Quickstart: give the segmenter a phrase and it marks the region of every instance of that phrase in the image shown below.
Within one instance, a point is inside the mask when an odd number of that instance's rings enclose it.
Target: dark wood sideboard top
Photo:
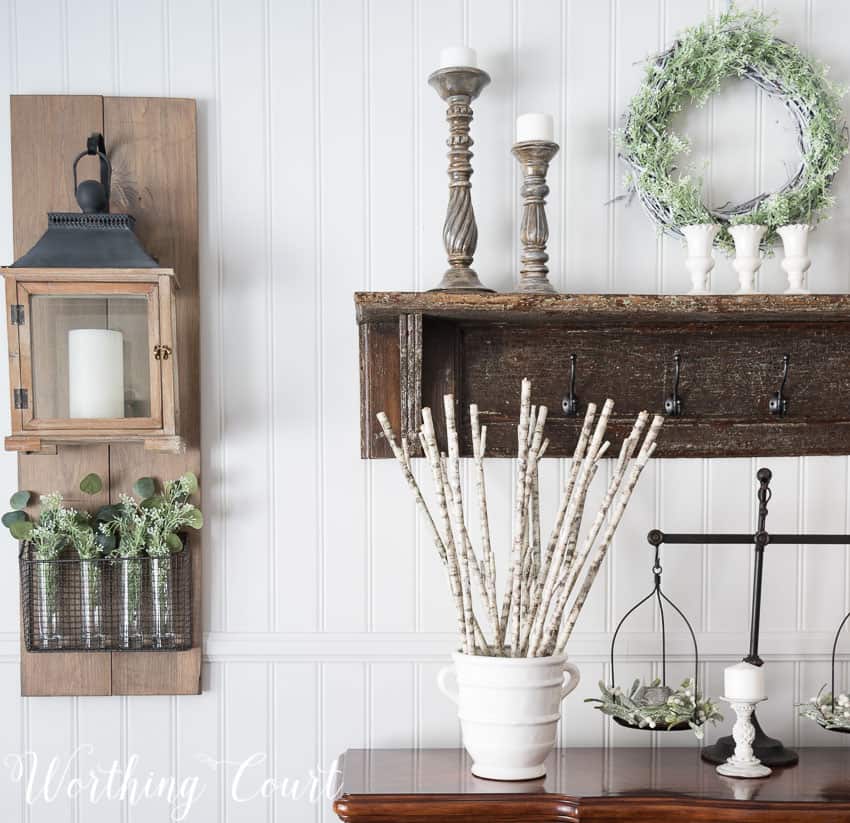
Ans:
[[[496,823],[511,821],[678,821],[690,823],[700,821],[850,821],[850,748],[802,748],[798,765],[758,780],[731,779],[717,775],[714,766],[701,762],[697,748],[585,748],[555,750],[547,761],[547,777],[536,781],[509,783],[478,779],[470,774],[467,753],[457,749],[403,750],[349,750],[342,759],[342,791],[333,808],[343,821],[476,821]]]

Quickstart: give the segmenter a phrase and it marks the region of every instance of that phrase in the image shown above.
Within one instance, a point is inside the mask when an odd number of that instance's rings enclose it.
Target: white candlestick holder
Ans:
[[[765,777],[771,774],[772,770],[766,766],[754,755],[752,745],[755,738],[755,729],[751,720],[756,704],[766,699],[750,700],[722,697],[736,713],[736,719],[733,729],[733,738],[735,742],[735,749],[733,755],[725,762],[716,767],[716,772],[727,777],[750,778],[758,778]]]

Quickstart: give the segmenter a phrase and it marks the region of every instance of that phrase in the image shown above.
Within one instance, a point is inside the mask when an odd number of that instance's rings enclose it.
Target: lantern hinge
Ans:
[[[24,306],[21,304],[12,304],[10,307],[10,318],[11,324],[19,326],[24,325],[25,321]]]
[[[14,400],[14,406],[16,410],[28,409],[28,390],[25,388],[17,388],[13,390]]]

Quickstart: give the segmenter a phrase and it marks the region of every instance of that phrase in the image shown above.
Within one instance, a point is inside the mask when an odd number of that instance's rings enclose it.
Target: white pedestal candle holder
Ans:
[[[761,265],[760,244],[767,231],[767,227],[763,225],[742,224],[730,227],[729,231],[735,244],[735,258],[733,262],[733,266],[739,277],[739,288],[736,294],[755,294],[755,276]]]
[[[692,287],[688,294],[711,294],[711,287],[710,274],[715,265],[715,261],[712,254],[713,243],[720,229],[720,225],[707,223],[705,224],[696,224],[680,227],[687,243],[688,255],[686,262],[686,266],[691,276]]]
[[[752,745],[755,738],[755,729],[751,721],[752,715],[756,704],[766,699],[747,700],[735,698],[723,697],[721,699],[729,703],[736,714],[736,721],[733,727],[733,738],[735,742],[735,749],[733,755],[725,762],[716,767],[716,772],[727,777],[748,778],[758,778],[765,777],[771,774],[772,770],[766,766],[754,755]]]
[[[788,276],[788,287],[784,293],[789,294],[810,294],[808,287],[808,270],[811,265],[811,260],[808,254],[808,236],[812,226],[805,224],[792,224],[778,228],[777,232],[783,241],[784,255],[781,265]]]

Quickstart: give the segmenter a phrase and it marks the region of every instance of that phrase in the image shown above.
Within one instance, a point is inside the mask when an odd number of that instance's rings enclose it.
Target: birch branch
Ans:
[[[579,615],[617,529],[643,469],[656,450],[657,444],[656,440],[658,432],[663,424],[663,417],[655,416],[627,483],[621,493],[602,542],[592,563],[566,622],[561,629],[556,647],[556,653],[562,653],[572,632]]]

